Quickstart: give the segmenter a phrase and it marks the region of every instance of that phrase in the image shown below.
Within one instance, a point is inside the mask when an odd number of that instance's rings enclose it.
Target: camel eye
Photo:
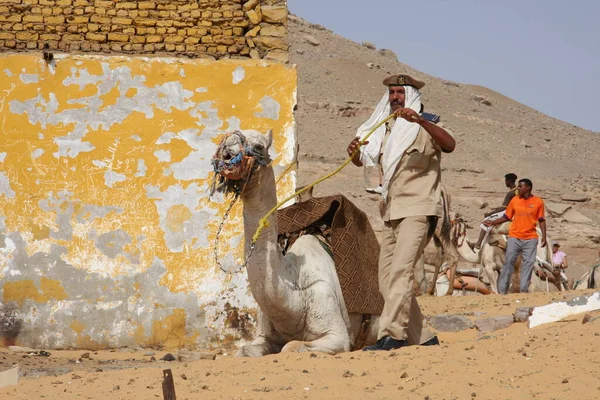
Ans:
[[[254,146],[255,150],[262,152],[264,150],[264,146],[259,144],[258,144]]]

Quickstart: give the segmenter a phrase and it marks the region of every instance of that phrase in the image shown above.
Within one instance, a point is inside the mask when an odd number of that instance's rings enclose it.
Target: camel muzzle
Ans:
[[[249,144],[245,136],[239,130],[225,134],[217,150],[212,158],[211,162],[213,166],[214,174],[211,190],[211,195],[218,191],[226,193],[240,193],[243,189],[253,173],[258,167],[267,165],[267,161],[263,155],[253,149]]]

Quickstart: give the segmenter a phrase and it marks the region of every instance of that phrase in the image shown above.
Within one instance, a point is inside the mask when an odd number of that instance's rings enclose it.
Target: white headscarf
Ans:
[[[399,117],[395,122],[393,127],[386,142],[382,157],[383,180],[382,187],[382,196],[386,202],[390,181],[401,159],[405,152],[415,141],[421,125],[411,122]],[[368,139],[368,144],[361,147],[361,151],[360,158],[365,167],[373,167],[377,165],[381,152],[386,130],[385,124],[376,129]],[[386,92],[377,106],[374,112],[371,116],[357,131],[356,136],[362,140],[376,125],[391,114],[391,106],[389,100],[389,94]],[[405,86],[406,94],[405,107],[410,108],[418,113],[421,111],[421,96],[419,91],[415,88],[411,86]]]

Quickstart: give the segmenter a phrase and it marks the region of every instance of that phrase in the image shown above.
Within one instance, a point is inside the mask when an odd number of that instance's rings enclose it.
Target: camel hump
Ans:
[[[310,188],[297,196],[296,197],[297,202],[304,202],[309,200],[313,198],[313,191],[314,187],[310,187]],[[298,191],[302,190],[307,187],[305,186],[307,185],[303,186],[302,186],[297,189]]]

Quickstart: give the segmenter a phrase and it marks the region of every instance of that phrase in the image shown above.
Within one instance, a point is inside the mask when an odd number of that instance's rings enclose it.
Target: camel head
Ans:
[[[225,134],[217,150],[212,159],[212,163],[214,172],[213,184],[211,190],[211,195],[217,191],[227,193],[241,193],[253,176],[260,168],[268,165],[271,161],[268,152],[269,148],[272,143],[272,133],[269,129],[268,134],[264,135],[256,131],[249,131],[245,133],[238,131]]]

